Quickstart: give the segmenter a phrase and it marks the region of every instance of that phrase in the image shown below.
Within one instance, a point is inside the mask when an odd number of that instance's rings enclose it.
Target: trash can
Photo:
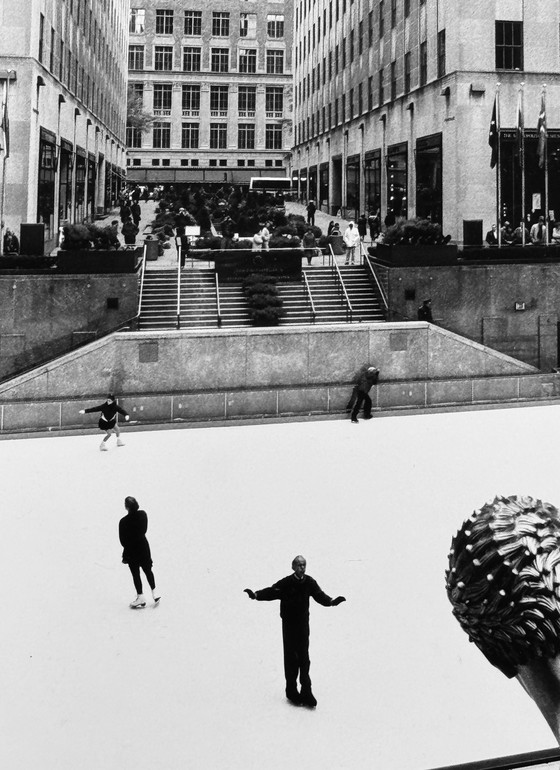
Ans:
[[[144,243],[146,247],[146,259],[152,261],[158,259],[159,243],[158,239],[146,239]]]

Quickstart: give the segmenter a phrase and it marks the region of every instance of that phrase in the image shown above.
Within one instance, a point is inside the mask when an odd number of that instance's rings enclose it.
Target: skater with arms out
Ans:
[[[102,405],[80,410],[79,414],[102,412],[98,424],[100,430],[106,433],[100,445],[100,451],[108,451],[107,442],[114,431],[117,437],[117,446],[124,446],[124,443],[120,437],[120,429],[117,420],[117,413],[123,415],[126,421],[130,419],[128,413],[118,405],[113,394],[109,394],[106,401]]]
[[[129,566],[137,593],[137,597],[129,606],[133,609],[140,609],[146,607],[146,601],[144,596],[140,568],[143,571],[151,589],[155,607],[159,603],[160,596],[156,595],[155,580],[152,570],[152,561],[150,547],[146,535],[148,520],[146,512],[140,509],[137,501],[134,497],[128,496],[125,499],[125,507],[128,513],[119,521],[119,537],[123,550],[122,561]]]
[[[309,650],[309,598],[313,596],[314,600],[325,607],[336,606],[346,599],[341,596],[333,599],[323,592],[315,580],[306,573],[306,559],[300,555],[295,557],[292,563],[293,574],[282,579],[270,587],[255,592],[250,589],[243,589],[252,600],[263,601],[280,600],[280,613],[282,620],[282,626],[286,696],[289,701],[296,705],[304,705],[314,708],[317,702],[311,690]],[[297,683],[298,673],[302,692],[298,692]]]

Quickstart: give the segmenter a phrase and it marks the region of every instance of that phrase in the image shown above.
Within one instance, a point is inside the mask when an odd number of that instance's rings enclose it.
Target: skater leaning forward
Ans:
[[[251,599],[262,601],[280,600],[280,613],[282,621],[282,627],[285,677],[286,681],[286,696],[288,700],[297,705],[301,704],[314,708],[317,702],[311,690],[309,650],[309,598],[313,597],[315,601],[326,607],[338,605],[346,599],[341,596],[333,599],[323,592],[315,580],[306,573],[306,559],[300,555],[295,557],[292,563],[293,574],[282,579],[270,587],[255,592],[250,589],[244,589]],[[298,674],[302,691],[298,692],[297,685]]]
[[[113,432],[117,435],[117,446],[124,446],[124,442],[120,439],[120,429],[117,420],[117,414],[123,415],[126,421],[130,419],[128,414],[122,407],[118,406],[114,395],[109,394],[106,401],[102,405],[80,410],[79,414],[101,412],[98,424],[100,430],[106,433],[100,445],[100,451],[108,451],[106,443],[110,438]]]
[[[136,599],[128,605],[133,609],[140,609],[146,606],[140,571],[142,569],[150,586],[154,602],[156,606],[160,599],[155,590],[155,580],[152,569],[152,561],[150,547],[146,535],[148,524],[148,520],[146,512],[140,509],[137,501],[134,497],[129,496],[125,497],[125,507],[128,513],[119,521],[119,538],[123,549],[122,562],[129,565],[137,595]]]

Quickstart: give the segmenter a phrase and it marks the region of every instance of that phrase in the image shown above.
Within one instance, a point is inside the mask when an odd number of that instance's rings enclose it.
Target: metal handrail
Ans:
[[[181,328],[181,249],[182,249],[181,245],[177,245],[177,301],[176,328],[179,329]]]
[[[141,274],[140,287],[138,301],[138,308],[136,316],[136,325],[139,330],[140,327],[140,319],[142,300],[144,284],[144,279],[146,266],[147,254],[147,247],[146,243],[144,243]]]
[[[352,323],[353,309],[345,287],[339,267],[332,249],[332,245],[329,244],[330,253],[333,267],[333,272],[337,281],[337,286],[339,286],[339,292],[342,293],[346,306],[346,315]]]
[[[375,270],[370,259],[368,254],[364,250],[363,256],[364,260],[364,264],[371,274],[376,284],[384,307],[386,312],[388,312],[388,302],[387,297],[383,288],[378,278]]]
[[[219,283],[218,273],[216,271],[215,275],[216,295],[217,317],[217,323],[219,329],[222,323],[221,306],[220,300]]]
[[[312,323],[315,323],[316,317],[316,311],[312,297],[308,280],[307,275],[305,271],[303,271],[304,284],[306,291],[308,300],[310,304],[311,312],[311,319]]]

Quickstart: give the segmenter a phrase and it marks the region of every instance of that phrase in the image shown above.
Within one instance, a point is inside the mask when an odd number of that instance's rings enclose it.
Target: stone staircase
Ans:
[[[340,266],[340,271],[353,311],[351,317],[337,282],[330,267],[312,267],[304,268],[316,314],[314,323],[381,322],[385,320],[377,294],[364,267],[358,266]],[[212,268],[183,270],[181,276],[181,311],[180,328],[216,328],[218,324],[215,274]],[[140,320],[140,330],[177,329],[177,275],[175,271],[151,270],[145,274]],[[283,302],[284,314],[279,325],[306,325],[313,322],[305,281],[279,281],[278,288]],[[240,283],[223,283],[219,285],[222,328],[250,326],[247,304]]]

